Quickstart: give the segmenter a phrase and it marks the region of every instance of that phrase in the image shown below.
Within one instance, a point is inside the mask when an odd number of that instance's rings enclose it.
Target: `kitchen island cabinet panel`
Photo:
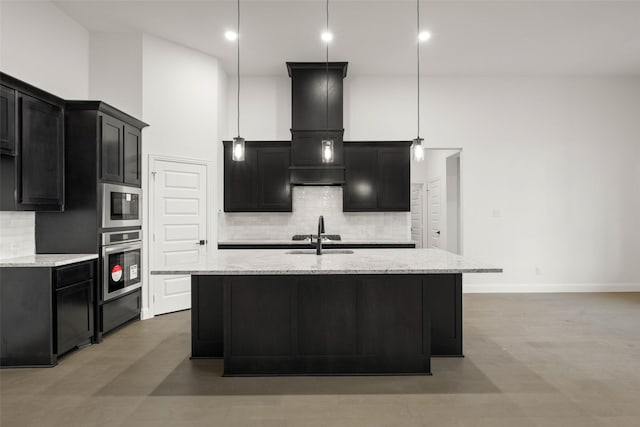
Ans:
[[[357,283],[338,276],[332,280],[321,278],[308,277],[299,279],[297,288],[298,314],[298,324],[297,328],[299,351],[301,355],[353,355],[357,353]]]
[[[429,307],[422,298],[422,287],[423,279],[419,276],[365,276],[358,279],[358,292],[359,296],[358,305],[358,322],[361,328],[360,347],[362,354],[402,355],[421,354],[425,348],[427,357],[429,353],[429,340],[423,337],[423,315],[428,318],[427,313],[423,313],[423,307]]]
[[[292,321],[294,303],[293,298],[294,284],[286,280],[282,280],[278,277],[246,277],[231,279],[231,285],[224,290],[230,293],[228,302],[230,310],[229,329],[233,356],[289,356],[292,352]]]
[[[223,358],[223,281],[221,277],[217,276],[202,276],[192,275],[192,290],[191,294],[192,302],[191,320],[192,336],[192,358],[207,357],[212,357]]]

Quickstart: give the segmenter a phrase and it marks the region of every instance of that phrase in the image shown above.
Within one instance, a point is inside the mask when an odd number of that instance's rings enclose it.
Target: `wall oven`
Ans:
[[[102,198],[102,228],[129,227],[142,226],[142,192],[140,188],[113,184],[101,184]]]
[[[101,253],[102,269],[102,295],[104,302],[116,297],[134,290],[142,286],[142,251],[141,230],[117,231],[116,232],[102,233],[102,249]]]

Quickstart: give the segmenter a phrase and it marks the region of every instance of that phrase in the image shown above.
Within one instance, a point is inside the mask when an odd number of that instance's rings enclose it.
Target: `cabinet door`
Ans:
[[[139,186],[141,185],[141,132],[137,129],[131,126],[125,125],[124,130],[124,183]]]
[[[410,211],[410,153],[408,147],[395,147],[391,148],[380,148],[378,154],[378,210],[383,211]]]
[[[289,212],[292,210],[291,187],[289,183],[289,155],[290,151],[288,147],[270,147],[257,149],[258,183],[258,210],[267,212],[274,211],[282,211]]]
[[[258,194],[257,179],[256,150],[251,148],[247,143],[245,150],[245,160],[238,162],[232,160],[232,143],[225,143],[224,148],[224,210],[227,212],[237,212],[256,211],[258,208]]]
[[[372,147],[354,147],[345,145],[344,149],[345,161],[345,182],[343,190],[343,211],[372,211],[376,210],[378,201],[377,188],[377,168],[378,156],[377,149]]]
[[[101,180],[122,183],[124,170],[123,162],[124,158],[123,152],[124,146],[124,123],[111,117],[102,115],[100,118],[101,123],[100,136],[101,168]]]
[[[21,133],[18,168],[17,204],[19,209],[26,210],[62,210],[64,199],[64,169],[63,110],[59,107],[26,95],[19,95],[19,117]]]
[[[15,117],[16,110],[15,103],[16,99],[15,90],[8,88],[4,86],[0,86],[0,154],[5,154],[14,155],[15,153],[16,130]]]
[[[92,279],[78,283],[56,290],[57,314],[57,354],[60,355],[76,347],[90,342],[93,332]]]

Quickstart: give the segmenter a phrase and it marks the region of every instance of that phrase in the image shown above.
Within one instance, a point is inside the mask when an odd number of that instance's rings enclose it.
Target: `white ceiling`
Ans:
[[[434,75],[523,75],[546,74],[575,75],[640,75],[640,1],[429,1],[421,0],[421,21],[433,34],[432,41],[422,46],[422,72]],[[235,27],[236,1],[192,1],[138,0],[134,1],[55,1],[61,9],[91,31],[104,32],[146,32],[218,57],[228,73],[235,73],[235,44],[224,39],[224,32]],[[349,74],[402,75],[415,74],[416,1],[365,1],[331,0],[330,5],[330,27],[335,35],[330,47],[330,60],[349,62]],[[241,66],[243,75],[286,75],[285,61],[323,61],[325,52],[319,35],[325,23],[324,0],[271,1],[241,0]]]

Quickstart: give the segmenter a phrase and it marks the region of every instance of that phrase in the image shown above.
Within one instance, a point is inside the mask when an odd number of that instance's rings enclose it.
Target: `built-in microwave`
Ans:
[[[102,198],[102,228],[127,227],[142,226],[142,192],[140,188],[128,186],[112,184],[101,184]]]

